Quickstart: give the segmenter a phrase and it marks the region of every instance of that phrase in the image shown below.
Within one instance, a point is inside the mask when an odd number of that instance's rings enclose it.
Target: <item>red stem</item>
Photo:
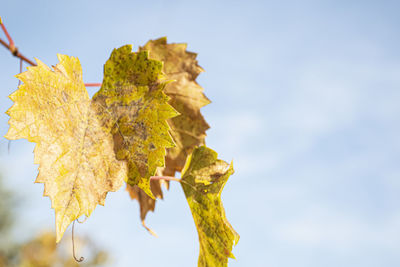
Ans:
[[[5,26],[4,23],[1,22],[0,25],[7,38],[9,42],[9,46],[11,47],[15,47],[14,43]]]
[[[13,55],[21,59],[29,64],[33,66],[36,66],[36,64],[32,61],[20,53],[18,51],[14,45],[14,50],[3,40],[0,37],[0,44],[1,44],[9,50],[10,50]]]
[[[100,83],[85,83],[85,86],[88,87],[101,87],[102,84]]]
[[[161,180],[174,181],[181,182],[181,179],[170,176],[154,176],[150,177],[150,180]]]

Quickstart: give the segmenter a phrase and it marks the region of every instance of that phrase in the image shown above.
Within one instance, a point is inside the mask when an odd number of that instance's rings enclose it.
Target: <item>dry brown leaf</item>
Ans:
[[[164,91],[170,98],[169,103],[181,114],[168,120],[168,122],[171,128],[170,132],[177,146],[167,150],[165,173],[174,176],[175,171],[181,171],[185,163],[187,157],[192,151],[197,146],[205,144],[206,131],[209,126],[200,112],[200,108],[210,103],[210,100],[203,94],[203,89],[196,81],[197,76],[204,71],[198,64],[196,58],[198,54],[186,51],[187,44],[183,43],[171,44],[167,44],[167,39],[164,37],[159,39],[150,41],[139,50],[148,50],[151,58],[164,62],[163,71],[167,79],[176,81],[167,85]]]
[[[164,92],[170,97],[169,104],[181,114],[167,121],[171,128],[170,132],[176,144],[176,147],[168,148],[165,160],[166,164],[162,172],[163,176],[175,176],[175,171],[181,171],[188,156],[196,146],[205,144],[206,131],[209,126],[200,112],[200,108],[210,103],[210,101],[203,93],[203,88],[196,81],[197,76],[204,70],[198,65],[196,58],[197,54],[186,51],[187,45],[183,43],[177,44],[167,44],[166,37],[150,41],[138,50],[142,51],[148,50],[151,58],[164,62],[163,71],[167,79],[175,81],[166,86]],[[155,200],[151,199],[142,193],[141,194],[139,189],[134,189],[135,193],[131,193],[131,198],[139,200],[141,217],[143,223],[148,211],[154,211],[155,205]],[[157,181],[152,181],[152,186],[156,189],[160,188],[159,183],[163,181],[159,180]]]

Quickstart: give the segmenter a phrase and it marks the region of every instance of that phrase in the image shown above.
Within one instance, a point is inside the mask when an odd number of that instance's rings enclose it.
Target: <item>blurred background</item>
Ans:
[[[212,128],[208,131],[207,145],[216,150],[222,159],[229,161],[233,159],[236,172],[227,183],[222,196],[228,219],[242,237],[233,251],[237,259],[228,261],[230,266],[275,267],[353,267],[400,266],[400,21],[398,1],[251,1],[117,1],[1,1],[0,15],[21,52],[30,58],[36,57],[49,65],[57,64],[56,53],[80,57],[85,82],[101,82],[103,67],[113,48],[132,43],[135,50],[149,40],[167,36],[169,42],[187,42],[189,51],[198,53],[199,64],[207,71],[199,76],[198,81],[213,102],[201,110]],[[154,239],[140,224],[138,204],[130,199],[123,187],[116,193],[108,193],[105,207],[98,206],[86,223],[76,225],[75,234],[88,241],[86,247],[78,246],[77,255],[86,257],[87,264],[101,252],[109,260],[100,266],[196,266],[198,254],[197,233],[180,184],[173,183],[164,200],[157,203],[156,212],[147,216],[147,224],[160,236]],[[13,141],[7,154],[7,140],[0,138],[0,169],[2,180],[0,225],[8,223],[7,234],[1,234],[1,240],[15,247],[43,238],[48,241],[54,231],[54,215],[49,199],[43,197],[43,184],[34,184],[38,166],[33,164],[33,144],[25,140]],[[0,135],[6,134],[8,117],[4,113],[13,103],[6,97],[17,89],[19,61],[0,46]],[[71,259],[70,237],[66,235],[56,253]],[[88,88],[91,95],[98,89]]]

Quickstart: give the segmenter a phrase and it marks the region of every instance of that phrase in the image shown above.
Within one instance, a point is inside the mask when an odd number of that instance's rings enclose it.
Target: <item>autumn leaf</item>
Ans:
[[[175,145],[169,133],[170,128],[166,120],[179,114],[168,103],[169,98],[164,94],[163,90],[167,82],[163,82],[162,67],[162,62],[155,60],[149,59],[147,51],[132,53],[132,45],[127,45],[113,51],[109,59],[104,66],[104,77],[101,89],[93,96],[93,101],[104,109],[99,115],[104,127],[110,127],[114,142],[114,149],[117,159],[126,161],[128,168],[128,183],[132,186],[136,185],[152,198],[155,198],[150,189],[150,177],[154,175],[157,168],[164,166],[166,149]]]
[[[196,58],[198,54],[186,51],[187,44],[183,43],[171,44],[167,44],[167,37],[149,41],[144,47],[140,47],[140,51],[148,50],[151,58],[164,62],[163,72],[168,80],[174,80],[174,82],[167,85],[164,91],[170,98],[169,104],[181,114],[167,121],[171,127],[171,134],[177,146],[167,149],[166,164],[164,175],[174,175],[174,171],[181,171],[185,163],[187,157],[192,151],[197,146],[205,144],[206,131],[209,126],[200,112],[200,108],[210,103],[210,101],[203,93],[203,89],[196,81],[197,76],[204,71],[198,64]]]
[[[110,58],[105,64],[103,86],[91,101],[82,80],[82,71],[78,58],[58,55],[60,63],[51,69],[37,59],[38,66],[28,68],[28,71],[16,76],[24,83],[9,97],[16,103],[8,110],[10,129],[5,137],[11,140],[23,138],[36,143],[34,163],[40,164],[36,182],[45,184],[44,195],[50,197],[56,214],[57,243],[71,222],[83,215],[89,216],[97,204],[103,205],[108,191],[117,191],[125,179],[130,185],[137,185],[151,197],[154,197],[150,189],[150,176],[154,175],[157,168],[164,166],[165,149],[174,145],[166,120],[178,114],[167,102],[168,98],[162,91],[167,82],[160,82],[162,62],[148,59],[148,52],[131,53],[132,46],[127,45],[113,51]]]
[[[49,196],[56,215],[56,225],[57,243],[61,239],[68,225],[76,219],[83,215],[89,216],[98,204],[103,205],[108,191],[117,191],[124,181],[126,174],[125,163],[116,160],[113,149],[113,140],[111,135],[105,131],[97,116],[98,107],[92,104],[82,80],[82,70],[78,59],[64,55],[58,55],[59,63],[51,69],[39,60],[36,67],[29,67],[27,71],[16,76],[24,83],[9,97],[15,104],[6,112],[10,117],[9,123],[10,127],[5,137],[10,140],[24,138],[37,144],[34,151],[34,163],[40,165],[36,183],[44,183],[44,196]]]
[[[197,76],[204,70],[198,64],[195,53],[186,51],[187,44],[167,44],[166,37],[150,41],[138,50],[143,51],[149,51],[150,57],[151,58],[164,62],[163,71],[167,80],[174,80],[174,82],[167,84],[164,91],[170,98],[169,103],[181,114],[168,120],[168,123],[171,128],[170,132],[176,144],[176,147],[167,148],[166,163],[165,168],[163,168],[162,175],[167,176],[174,176],[176,171],[181,171],[187,157],[192,151],[197,146],[205,144],[206,130],[210,127],[207,123],[200,112],[200,108],[210,103],[209,99],[203,94],[203,88],[196,81]],[[139,188],[128,188],[131,198],[139,200],[141,220],[145,227],[144,220],[148,211],[154,211],[156,201],[141,192]],[[161,180],[152,181],[152,188],[158,192],[162,199]]]
[[[132,186],[127,184],[126,190],[129,194],[132,200],[137,200],[139,204],[140,212],[140,218],[143,226],[148,232],[154,236],[158,235],[150,228],[146,225],[145,220],[148,212],[150,211],[154,212],[155,209],[156,199],[163,199],[163,195],[162,186],[163,184],[168,190],[169,186],[168,181],[160,180],[150,180],[150,188],[155,198],[152,198],[136,185]],[[161,170],[165,168],[158,168],[156,174],[160,176],[165,174]]]
[[[137,186],[131,186],[127,184],[126,190],[129,194],[132,200],[136,199],[138,201],[140,209],[140,217],[143,227],[147,230],[154,236],[158,235],[150,228],[146,225],[145,220],[147,213],[150,211],[154,212],[155,208],[156,199],[150,197],[141,189]],[[152,192],[155,197],[159,199],[163,199],[162,185],[169,187],[169,185],[166,181],[162,180],[150,180],[150,187]],[[162,176],[162,168],[158,168],[156,172],[156,176]]]
[[[198,233],[200,245],[200,252],[198,262],[198,267],[206,267],[210,266],[217,267],[222,267],[227,266],[228,257],[234,258],[232,252],[232,246],[238,244],[239,236],[235,231],[227,220],[221,200],[221,193],[230,175],[234,172],[232,164],[229,164],[224,161],[217,159],[217,153],[209,148],[202,146],[195,149],[188,158],[182,172],[181,184],[192,213]]]
[[[141,189],[137,186],[131,186],[127,184],[126,190],[129,194],[132,200],[136,199],[138,201],[140,209],[140,217],[143,227],[152,235],[157,237],[157,234],[150,228],[146,225],[145,220],[147,213],[150,211],[154,212],[156,200],[150,197]],[[154,196],[159,199],[163,199],[162,184],[168,186],[168,184],[164,181],[155,180],[151,180],[150,183],[151,190]]]

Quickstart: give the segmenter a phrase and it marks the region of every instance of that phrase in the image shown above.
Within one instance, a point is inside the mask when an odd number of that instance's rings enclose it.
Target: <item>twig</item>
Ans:
[[[181,179],[170,176],[153,176],[149,178],[151,179],[149,180],[159,180],[174,181],[181,182]]]
[[[0,21],[0,25],[7,38],[9,42],[9,46],[12,48],[16,46],[15,45],[12,39],[7,30],[2,22],[3,21]]]
[[[19,53],[18,49],[14,46],[14,48],[13,48],[3,40],[0,37],[0,44],[1,44],[9,50],[14,56],[19,58],[31,65],[34,66],[36,66],[36,64],[32,61],[20,53]]]
[[[85,86],[88,87],[101,87],[102,84],[100,83],[85,83]]]
[[[20,59],[20,66],[19,73],[22,73],[23,67],[23,61],[24,60]],[[18,78],[18,88],[20,86],[21,82],[20,78],[19,80]]]

